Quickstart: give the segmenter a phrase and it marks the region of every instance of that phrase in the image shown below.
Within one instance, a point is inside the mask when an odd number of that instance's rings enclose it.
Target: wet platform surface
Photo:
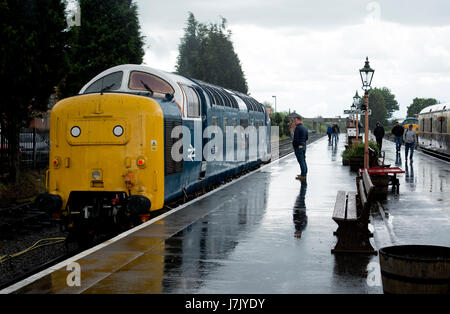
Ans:
[[[328,145],[327,139],[321,139],[308,147],[307,158],[309,169],[308,183],[294,180],[300,169],[293,155],[272,164],[132,234],[77,260],[81,267],[81,287],[67,287],[67,277],[70,272],[63,267],[19,289],[15,293],[123,293],[250,294],[271,293],[275,294],[296,293],[382,293],[382,287],[373,280],[379,277],[378,256],[332,255],[330,251],[337,241],[332,232],[338,227],[331,218],[338,190],[355,190],[355,172],[342,165],[341,154],[344,148],[345,135],[337,147]],[[372,213],[372,227],[375,234],[371,244],[377,249],[395,244],[425,244],[450,245],[449,196],[450,164],[417,152],[407,174],[400,176],[400,195],[390,193],[383,205],[387,214]],[[388,161],[394,145],[386,141],[385,146]]]
[[[378,232],[376,232],[378,244],[382,246],[416,244],[450,246],[450,163],[439,159],[417,150],[414,152],[413,163],[409,158],[405,161],[404,150],[404,145],[400,155],[396,156],[394,142],[384,141],[383,148],[386,152],[386,164],[400,167],[407,172],[400,177],[400,194],[388,193],[387,199],[382,202],[385,215],[384,220],[382,214],[372,213],[372,223]]]

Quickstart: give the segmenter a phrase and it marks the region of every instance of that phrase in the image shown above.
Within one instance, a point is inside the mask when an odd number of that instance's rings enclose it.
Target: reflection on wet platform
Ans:
[[[370,266],[379,261],[377,257],[356,255],[336,256],[329,253],[337,241],[332,232],[338,227],[331,219],[337,190],[355,190],[355,173],[343,165],[339,157],[344,148],[344,139],[337,145],[328,146],[325,138],[308,147],[307,156],[309,171],[308,182],[301,182],[295,179],[298,172],[298,163],[293,155],[272,164],[230,185],[99,250],[77,260],[81,266],[82,278],[81,287],[68,287],[66,281],[69,271],[64,267],[22,288],[19,293],[231,293],[382,293],[381,285],[369,286]],[[400,194],[389,194],[385,204],[394,236],[383,236],[386,228],[382,219],[374,215],[375,238],[371,240],[376,248],[397,241],[407,242],[412,239],[419,239],[423,242],[449,243],[448,224],[449,211],[443,211],[443,204],[449,204],[448,174],[441,175],[434,170],[438,166],[427,163],[426,156],[416,153],[413,164],[407,164]],[[431,204],[428,209],[421,207],[424,203]],[[389,150],[390,144],[385,142],[384,148]]]

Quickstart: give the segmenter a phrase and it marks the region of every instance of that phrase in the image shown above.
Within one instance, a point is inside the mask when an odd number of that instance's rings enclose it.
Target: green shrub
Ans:
[[[342,157],[345,159],[349,159],[352,157],[359,157],[363,158],[364,156],[364,143],[360,142],[362,143],[357,143],[355,146],[350,148],[346,150],[342,153]],[[378,155],[379,153],[379,149],[377,145],[374,141],[369,141],[369,147],[375,150]]]

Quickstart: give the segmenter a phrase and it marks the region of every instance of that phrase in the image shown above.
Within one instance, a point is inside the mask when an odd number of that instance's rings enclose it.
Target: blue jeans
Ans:
[[[415,143],[414,142],[412,143],[405,143],[405,160],[406,160],[408,156],[408,152],[410,149],[410,158],[412,161],[413,156]]]
[[[334,141],[337,145],[337,143],[339,140],[339,134],[337,133],[333,133],[332,135],[333,139],[333,143]]]
[[[396,150],[396,152],[400,152],[401,148],[401,146],[403,143],[403,138],[400,136],[395,136]]]
[[[301,176],[302,176],[306,177],[307,175],[308,170],[306,162],[306,146],[303,146],[303,148],[295,148],[294,151],[300,166],[301,172]]]

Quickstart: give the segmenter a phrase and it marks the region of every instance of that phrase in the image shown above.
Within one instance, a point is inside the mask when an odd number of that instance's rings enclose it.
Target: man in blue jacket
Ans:
[[[330,143],[331,141],[331,137],[333,132],[332,131],[332,127],[330,124],[327,129],[327,133],[329,140]]]
[[[308,130],[303,124],[303,119],[300,115],[295,118],[295,123],[296,127],[294,132],[293,143],[294,150],[301,169],[301,174],[296,177],[296,179],[302,181],[306,181],[307,175],[308,170],[306,160],[306,152],[308,137]]]

